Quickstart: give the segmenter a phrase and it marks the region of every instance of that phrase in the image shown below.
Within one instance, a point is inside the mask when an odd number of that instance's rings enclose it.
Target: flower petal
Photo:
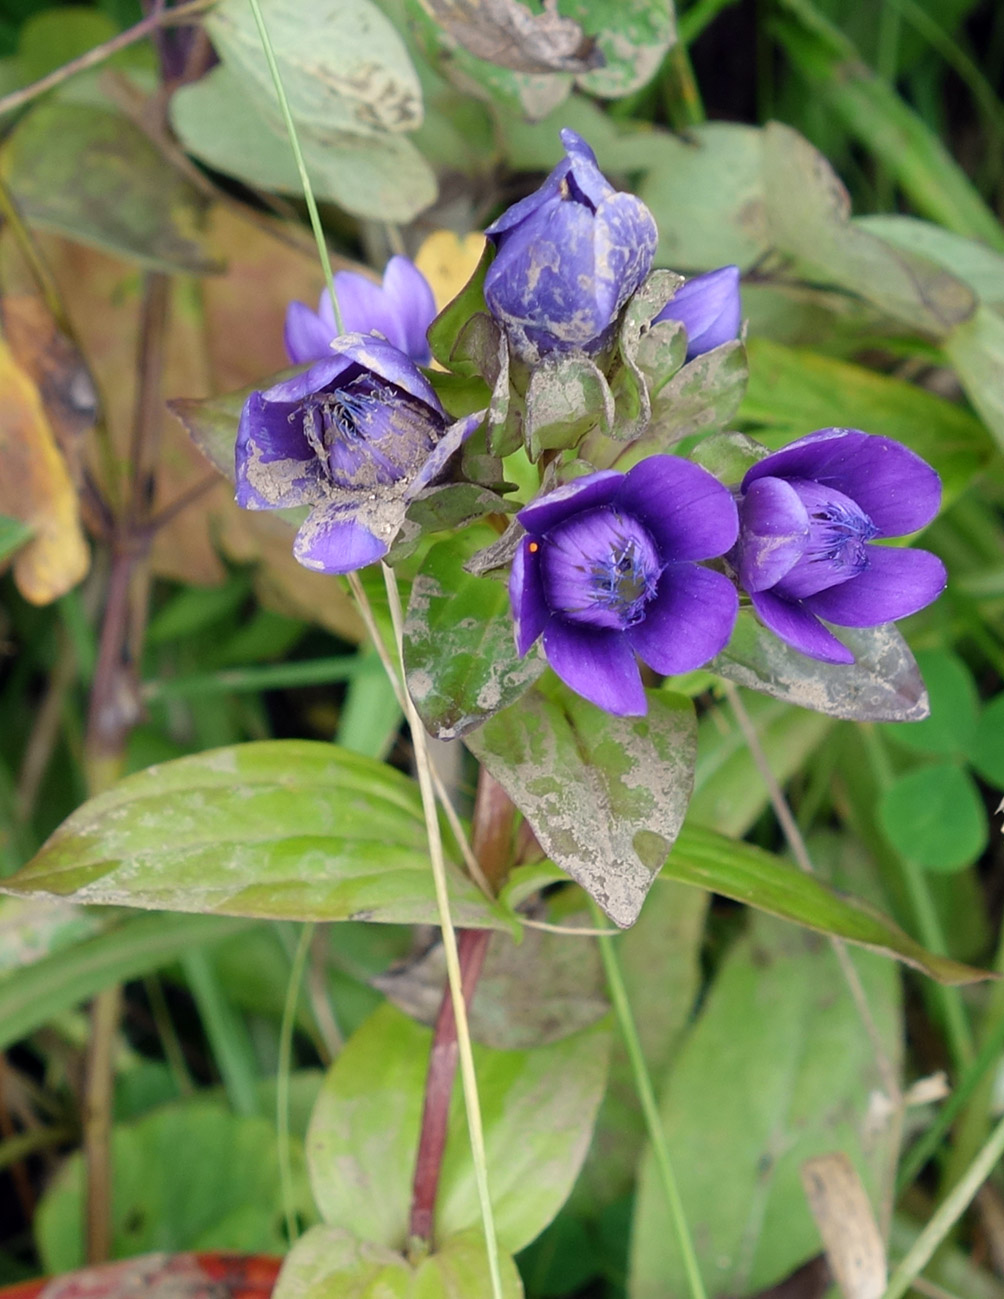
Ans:
[[[653,216],[645,204],[631,193],[612,191],[597,207],[594,225],[594,291],[597,315],[603,318],[602,329],[611,323],[625,303],[638,289],[650,270],[658,239],[658,232]]]
[[[621,716],[640,716],[646,713],[647,705],[639,669],[633,652],[623,633],[575,624],[553,617],[544,631],[544,650],[549,663],[559,677],[574,691],[607,712]]]
[[[416,364],[427,365],[432,359],[426,333],[436,315],[436,303],[431,287],[423,274],[406,256],[393,255],[384,270],[383,288],[394,324],[394,334],[387,333],[387,338],[409,356]]]
[[[443,418],[447,418],[446,413],[431,385],[412,360],[390,342],[368,335],[354,333],[339,337],[333,354],[347,362],[353,362],[364,369],[370,370],[410,395],[422,401]]]
[[[730,638],[738,612],[738,595],[732,583],[722,574],[695,564],[669,564],[663,573],[656,596],[646,607],[644,619],[627,633],[629,642],[645,663],[663,675],[691,671],[705,664],[723,648]]]
[[[752,604],[761,621],[783,641],[810,657],[829,663],[851,664],[855,661],[852,652],[831,634],[802,603],[789,602],[767,591],[751,593]]]
[[[509,580],[509,593],[514,622],[516,650],[522,659],[544,630],[551,616],[544,594],[538,554],[529,550],[530,538],[524,537],[521,541],[514,557]]]
[[[771,588],[790,570],[803,554],[809,533],[808,513],[796,492],[785,479],[767,477],[752,482],[739,504],[740,530],[736,558],[736,565],[742,586],[750,593]]]
[[[456,420],[445,431],[409,484],[406,493],[407,499],[412,499],[439,476],[446,467],[447,463],[470,435],[480,427],[488,411],[482,410]]]
[[[334,385],[339,378],[354,367],[352,361],[329,348],[326,359],[316,361],[304,372],[282,381],[265,390],[262,395],[267,402],[295,406],[303,402],[306,398]]]
[[[355,519],[353,507],[339,504],[322,506],[314,510],[301,527],[295,538],[293,552],[298,562],[307,568],[331,574],[342,574],[359,569],[383,557],[387,552],[388,546]]]
[[[927,551],[874,546],[868,548],[869,568],[846,582],[805,598],[803,604],[816,615],[841,626],[866,627],[894,621],[914,613],[933,602],[945,588],[947,577],[944,565],[937,556]]]
[[[538,497],[517,514],[518,521],[531,533],[543,534],[572,515],[584,510],[606,505],[616,496],[624,481],[623,475],[613,470],[595,472]]]
[[[758,462],[747,473],[743,481],[744,490],[752,481],[766,476],[809,479],[835,488],[858,503],[883,535],[888,537],[908,534],[928,524],[938,512],[941,496],[940,480],[934,469],[912,450],[891,439],[843,427],[818,430]]]
[[[668,455],[656,455],[641,461],[628,472],[616,502],[618,507],[640,519],[653,537],[664,561],[703,560],[721,556],[734,545],[738,532],[738,515],[731,493],[709,472],[692,462]]]
[[[729,265],[692,278],[679,288],[673,298],[655,318],[654,323],[665,320],[679,320],[686,328],[688,344],[686,359],[689,360],[738,337],[741,321],[740,274],[738,266]]]
[[[288,305],[284,328],[284,341],[287,354],[292,364],[301,364],[328,357],[330,353],[330,345],[337,332],[322,320],[320,316],[300,301],[293,301]]]
[[[539,209],[544,203],[560,199],[562,184],[570,171],[571,161],[566,155],[556,166],[538,189],[509,207],[484,232],[499,248],[505,241],[504,237]]]
[[[253,392],[246,401],[240,417],[235,449],[236,500],[242,507],[253,509],[281,508],[313,503],[322,493],[323,471],[303,432],[302,419],[298,418],[294,407],[269,403],[261,392]]]

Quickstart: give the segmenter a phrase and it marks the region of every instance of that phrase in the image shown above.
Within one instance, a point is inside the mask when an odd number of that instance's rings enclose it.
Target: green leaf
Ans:
[[[20,71],[26,85],[37,80],[113,37],[117,34],[115,26],[106,14],[77,6],[61,5],[36,12],[24,22],[19,34],[17,58]]]
[[[732,637],[725,650],[708,665],[710,670],[743,686],[834,717],[860,721],[907,721],[926,718],[928,710],[924,681],[908,645],[893,625],[865,628],[839,628],[838,637],[856,655],[854,665],[831,665],[811,659],[786,644],[760,623],[751,611],[741,612]]]
[[[401,1249],[407,1242],[412,1178],[420,1126],[431,1033],[384,1004],[353,1035],[325,1080],[309,1129],[307,1151],[317,1205],[324,1220],[382,1248]],[[610,1032],[604,1024],[531,1051],[496,1051],[476,1046],[475,1061],[485,1134],[489,1182],[499,1242],[503,1249],[515,1252],[535,1237],[550,1222],[567,1197],[583,1160],[606,1079]],[[437,1202],[437,1238],[445,1239],[478,1228],[481,1221],[462,1100],[458,1092],[452,1106]]]
[[[373,137],[415,129],[422,121],[421,85],[400,34],[372,0],[311,0],[307,5],[293,0],[262,0],[261,8],[295,123],[326,133]],[[205,27],[224,62],[248,84],[248,96],[278,109],[273,82],[251,7],[242,0],[218,0],[205,18]]]
[[[171,168],[141,130],[121,114],[98,107],[49,99],[37,105],[17,124],[4,143],[0,170],[28,223],[133,260],[152,269],[200,274],[220,270],[202,245],[201,224],[206,199],[194,185]]]
[[[655,215],[660,235],[656,263],[690,271],[734,263],[747,270],[770,248],[770,238],[766,222],[761,129],[728,123],[714,122],[702,124],[688,131],[686,139],[659,133],[648,147],[648,168],[637,192]]]
[[[516,653],[508,593],[505,583],[493,578],[471,576],[462,566],[477,547],[489,543],[496,535],[485,528],[471,529],[460,538],[433,545],[413,583],[404,630],[404,656],[409,689],[422,720],[432,734],[445,741],[465,734],[520,698],[547,667],[542,655],[536,648],[521,660]]]
[[[128,1257],[153,1251],[222,1250],[281,1253],[285,1246],[282,1216],[276,1205],[279,1168],[275,1127],[272,1119],[232,1115],[224,1101],[191,1098],[164,1106],[132,1123],[117,1123],[112,1134],[112,1258]],[[36,1216],[36,1237],[47,1272],[62,1273],[84,1265],[86,1258],[83,1238],[84,1164],[81,1152],[71,1155],[47,1191]],[[308,1221],[315,1218],[307,1179],[301,1139],[293,1136],[290,1148],[296,1211]]]
[[[555,683],[535,686],[515,705],[496,715],[465,740],[469,748],[501,785],[531,825],[545,853],[589,893],[617,925],[625,928],[635,922],[649,887],[682,823],[692,784],[696,735],[692,702],[668,692],[647,691],[648,713],[645,718],[620,718],[605,713]]]
[[[454,349],[462,330],[475,315],[486,312],[483,288],[487,270],[494,256],[494,247],[487,241],[476,268],[463,288],[437,316],[428,329],[428,338],[433,357],[444,367],[466,374],[486,374],[488,369],[464,358],[468,363],[458,364],[454,356]]]
[[[31,538],[34,532],[33,527],[18,520],[0,514],[0,562],[6,560]]]
[[[896,247],[935,262],[963,281],[982,302],[999,307],[1004,305],[1004,256],[975,240],[956,233],[932,222],[900,214],[876,214],[857,217],[853,223]]]
[[[408,923],[436,923],[437,913],[421,807],[415,783],[386,764],[322,743],[286,740],[247,743],[182,758],[140,771],[84,804],[60,827],[31,862],[2,886],[21,895],[54,894],[82,902],[316,921],[355,919]],[[451,868],[451,901],[455,924],[506,928],[500,914],[458,870]]]
[[[576,75],[576,85],[589,94],[612,99],[621,98],[646,85],[656,73],[666,53],[675,40],[675,17],[672,5],[663,0],[564,0],[561,9],[562,15],[579,21],[587,34],[596,37],[598,47],[604,57],[604,66]]]
[[[1004,790],[1004,692],[994,697],[984,708],[979,718],[969,754],[970,761],[980,775],[998,789]]]
[[[954,755],[964,759],[969,752],[976,732],[979,703],[975,682],[964,662],[952,651],[945,649],[919,651],[916,661],[928,693],[931,714],[926,719],[907,725],[892,724],[886,729],[891,738],[905,747],[923,753],[939,755]]]
[[[285,1261],[272,1299],[394,1299],[493,1299],[489,1268],[483,1237],[473,1231],[446,1239],[437,1236],[437,1249],[412,1267],[400,1252],[354,1236],[351,1232],[336,1226],[314,1226],[299,1239]],[[499,1259],[502,1277],[501,1299],[524,1299],[518,1269],[510,1256],[502,1253]]]
[[[750,1296],[777,1282],[819,1251],[819,1237],[803,1193],[799,1169],[806,1159],[839,1149],[849,1156],[874,1198],[879,1195],[895,1152],[895,1129],[888,1119],[877,1130],[871,1096],[882,1084],[871,1043],[831,950],[815,937],[761,920],[729,951],[698,1021],[674,1063],[661,1093],[661,1115],[701,1273],[710,1295]],[[650,1154],[642,1165],[632,1233],[629,1292],[633,1299],[660,1299],[689,1292],[675,1233],[667,1228],[664,1191]],[[867,1001],[887,1053],[897,1068],[901,1051],[898,982],[894,967],[873,958],[855,957]]]
[[[908,772],[898,778],[883,792],[879,805],[879,820],[886,837],[901,855],[932,871],[952,872],[963,869],[978,859],[988,842],[988,828],[986,811],[971,776],[953,763],[945,762],[927,766]]]
[[[773,431],[768,440],[776,446],[820,428],[846,426],[899,440],[927,460],[941,476],[946,504],[957,498],[993,454],[993,446],[979,422],[965,410],[915,385],[801,348],[790,348],[757,337],[749,341],[750,383],[739,414],[741,420]],[[1004,365],[1004,349],[999,364]]]
[[[208,165],[257,187],[300,196],[302,184],[283,125],[269,110],[269,101],[225,62],[195,83],[178,89],[171,101],[171,123],[186,148]],[[358,216],[406,223],[436,198],[436,183],[431,169],[408,138],[387,132],[365,134],[337,129],[322,130],[306,122],[298,124],[298,138],[317,199],[334,202]]]
[[[971,402],[1000,446],[1004,448],[1004,387],[999,380],[1004,367],[1004,318],[989,307],[981,305],[972,318],[959,325],[943,342],[944,350]]]
[[[605,434],[614,428],[614,397],[604,376],[595,363],[586,356],[546,356],[533,370],[526,396],[526,409],[523,428],[525,448],[530,459],[536,462],[545,450],[573,448],[589,430],[598,427]]]
[[[26,965],[13,968],[0,979],[0,1051],[22,1039],[107,986],[140,977],[168,965],[193,946],[214,944],[250,927],[252,922],[213,917],[161,914],[108,920],[105,912],[106,921],[93,936],[68,945]],[[60,942],[70,938],[73,931],[61,930]]]
[[[850,224],[850,199],[826,159],[800,134],[777,121],[764,128],[764,171],[768,224],[774,246],[846,291],[859,296],[908,326],[942,337],[973,313],[975,301],[969,287],[939,266],[888,245],[864,229]]]
[[[838,893],[816,877],[803,872],[797,866],[763,850],[687,822],[663,869],[662,876],[722,894],[769,914],[891,956],[945,984],[965,984],[989,977],[986,973],[929,952],[870,904]]]

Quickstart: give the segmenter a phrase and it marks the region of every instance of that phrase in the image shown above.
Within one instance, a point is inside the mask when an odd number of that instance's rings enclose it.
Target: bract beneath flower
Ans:
[[[307,505],[313,507],[294,542],[294,555],[303,566],[328,573],[351,572],[384,556],[401,527],[410,502],[445,471],[448,460],[483,419],[482,411],[452,423],[427,380],[405,354],[385,341],[358,333],[340,336],[329,356],[300,375],[249,396],[241,415],[236,446],[237,503],[249,509],[271,509]]]
[[[786,642],[811,657],[834,663],[854,663],[854,655],[819,620],[850,627],[870,627],[905,617],[930,604],[945,589],[946,575],[942,561],[928,551],[874,546],[873,541],[910,533],[928,524],[939,510],[941,491],[939,476],[924,460],[898,442],[852,429],[833,428],[816,431],[759,461],[745,475],[739,493],[740,535],[730,559],[762,622]]]
[[[734,544],[738,527],[735,503],[727,489],[701,467],[671,456],[652,456],[624,474],[600,470],[533,501],[517,515],[527,534],[520,542],[511,570],[510,591],[518,653],[523,656],[540,635],[549,664],[570,688],[605,710],[618,715],[644,715],[646,702],[636,655],[661,675],[688,671],[703,665],[724,647],[731,633],[739,606],[735,588],[725,576],[696,562],[721,556]]]
[[[338,271],[332,279],[342,321],[342,333],[379,334],[418,365],[429,365],[431,354],[426,334],[436,314],[436,306],[432,290],[421,271],[406,257],[395,255],[387,263],[381,285],[354,271]],[[329,358],[333,342],[340,332],[336,325],[330,292],[326,289],[321,293],[316,313],[302,302],[294,301],[288,306],[284,334],[287,353],[294,365]]]
[[[648,208],[636,196],[615,190],[599,170],[592,150],[573,130],[560,132],[567,154],[537,191],[512,206],[485,231],[498,252],[485,277],[484,294],[489,309],[505,330],[514,354],[531,365],[550,352],[581,351],[592,355],[610,344],[618,314],[649,273],[657,240],[656,224]]]

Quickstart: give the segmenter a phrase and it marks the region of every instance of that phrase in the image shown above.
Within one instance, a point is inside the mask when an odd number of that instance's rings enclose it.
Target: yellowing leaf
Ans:
[[[6,343],[0,340],[0,508],[0,512],[33,527],[34,537],[16,552],[13,562],[15,581],[23,596],[34,604],[47,604],[70,589],[86,574],[90,556],[80,524],[77,500],[68,469],[59,450],[36,386],[18,365]]]
[[[440,311],[461,291],[475,271],[484,249],[484,236],[477,232],[472,232],[461,238],[453,230],[436,230],[424,240],[415,257],[415,264],[427,279],[433,291],[437,307]]]

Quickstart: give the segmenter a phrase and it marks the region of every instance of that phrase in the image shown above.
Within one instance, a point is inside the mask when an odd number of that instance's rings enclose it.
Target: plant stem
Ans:
[[[487,1161],[479,1098],[455,932],[452,921],[439,823],[424,728],[403,681],[403,614],[394,571],[384,563],[383,571],[401,671],[403,705],[411,732],[424,814],[450,990],[456,1024],[459,1058],[473,1165],[480,1203],[493,1299],[502,1299],[502,1284],[497,1242],[487,1174]]]
[[[615,947],[616,938],[602,935],[598,940],[608,987],[620,1030],[633,1072],[635,1088],[641,1105],[653,1153],[664,1190],[687,1277],[691,1299],[707,1299],[677,1180],[673,1170],[662,1122],[624,982]],[[589,904],[597,927],[602,926],[603,916],[590,897]]]
[[[316,927],[314,923],[303,923],[291,965],[280,1027],[276,1085],[277,1150],[288,1245],[291,1249],[298,1236],[294,1195],[290,1146],[290,1082],[292,1062],[292,1043],[298,1002],[307,959]]]
[[[114,1050],[122,1003],[122,986],[115,984],[99,992],[92,1003],[90,1040],[87,1054],[83,1114],[83,1144],[86,1184],[85,1207],[85,1252],[88,1264],[102,1263],[111,1256],[113,1240],[111,1205],[112,1185],[111,1136],[114,1080]]]
[[[450,1105],[458,1057],[456,1022],[450,990],[448,986],[444,991],[434,1031],[427,1074],[420,1136],[413,1181],[409,1231],[409,1237],[427,1247],[433,1240],[435,1202],[445,1149]],[[490,930],[463,930],[458,932],[458,951],[465,1004],[470,1007],[491,937]]]
[[[902,1299],[970,1203],[1004,1152],[1004,1118],[995,1128],[988,1140],[948,1195],[937,1209],[891,1277],[883,1299]]]

